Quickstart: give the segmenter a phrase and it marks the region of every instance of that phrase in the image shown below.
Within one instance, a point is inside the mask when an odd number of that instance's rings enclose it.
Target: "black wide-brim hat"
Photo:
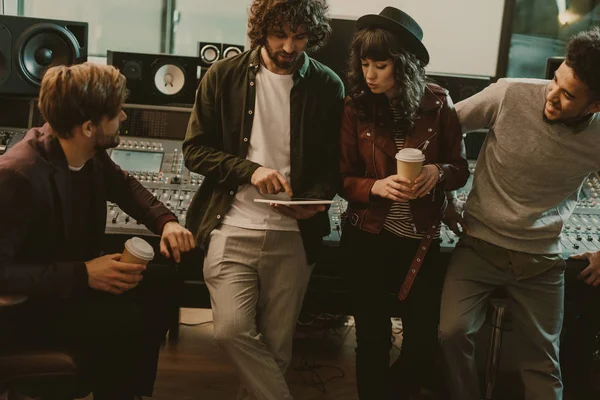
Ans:
[[[378,15],[371,14],[360,17],[357,21],[356,26],[357,30],[376,27],[385,29],[398,36],[399,40],[402,42],[405,49],[413,54],[422,62],[425,67],[429,62],[429,54],[426,48],[422,43],[423,33],[422,29],[414,19],[399,9],[392,7],[387,7]]]

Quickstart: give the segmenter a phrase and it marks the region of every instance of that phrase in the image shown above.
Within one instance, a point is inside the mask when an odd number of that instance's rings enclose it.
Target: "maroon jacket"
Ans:
[[[371,189],[375,181],[396,173],[395,155],[397,151],[393,134],[384,124],[373,122],[363,122],[358,117],[358,110],[354,99],[346,98],[340,138],[340,165],[343,182],[344,195],[348,202],[348,221],[353,225],[367,232],[379,233],[392,203],[391,200],[370,196]],[[424,197],[410,201],[410,208],[414,223],[415,232],[424,233],[432,223],[440,222],[446,203],[444,191],[455,190],[465,185],[469,176],[469,170],[459,121],[452,102],[446,90],[434,84],[428,84],[420,106],[419,114],[412,131],[406,138],[405,147],[422,149],[427,144],[424,154],[426,159],[425,163],[436,163],[444,169],[445,180]],[[375,116],[371,120],[377,120]]]
[[[0,220],[0,294],[51,295],[69,296],[71,293],[88,287],[87,271],[83,260],[73,261],[66,244],[71,233],[71,182],[66,158],[57,139],[49,133],[50,129],[46,126],[30,130],[22,141],[0,158],[0,209],[2,213]],[[120,208],[158,234],[166,222],[177,219],[172,213],[135,179],[123,171],[102,151],[92,158],[94,203],[89,220],[95,230],[89,240],[93,244],[89,259],[99,256],[106,223],[106,200],[116,202]]]

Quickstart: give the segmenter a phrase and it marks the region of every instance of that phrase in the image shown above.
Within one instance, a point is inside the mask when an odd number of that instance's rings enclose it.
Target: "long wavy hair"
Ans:
[[[415,56],[404,49],[401,42],[394,34],[387,30],[379,28],[365,28],[356,33],[352,42],[348,75],[348,81],[351,95],[355,100],[359,113],[359,117],[363,120],[370,121],[372,117],[372,106],[377,105],[381,106],[378,111],[385,115],[384,122],[391,123],[391,118],[388,114],[385,105],[389,104],[385,95],[381,94],[373,94],[366,84],[362,69],[362,60],[366,58],[376,61],[382,61],[393,60],[396,96],[391,100],[391,104],[398,110],[403,112],[403,116],[398,123],[404,132],[410,132],[417,117],[420,104],[426,88],[426,79],[424,67],[420,61]]]
[[[331,34],[331,29],[328,17],[328,6],[324,0],[254,0],[251,6],[250,13],[250,17],[248,21],[248,35],[251,41],[251,48],[255,48],[259,46],[265,45],[269,29],[278,26],[289,24],[291,31],[296,32],[301,25],[307,29],[309,39],[306,50],[313,51],[319,49],[324,45]]]

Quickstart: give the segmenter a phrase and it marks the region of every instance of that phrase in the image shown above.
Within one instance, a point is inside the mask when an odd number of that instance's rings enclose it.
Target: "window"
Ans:
[[[234,44],[244,46],[246,42],[248,11],[250,0],[204,0],[200,2],[196,0],[177,0],[174,14],[173,53],[179,55],[198,56],[198,41]]]
[[[600,23],[600,0],[516,0],[512,34],[510,43],[509,60],[507,77],[545,78],[546,62],[548,57],[565,56],[566,52],[566,44],[571,36]]]
[[[147,53],[156,53],[161,51],[161,43],[163,36],[162,30],[163,0],[129,0],[125,2],[117,0],[105,0],[101,1],[93,0],[23,0],[23,16],[88,22],[89,26],[88,51],[89,56],[105,57],[107,49],[114,50]]]

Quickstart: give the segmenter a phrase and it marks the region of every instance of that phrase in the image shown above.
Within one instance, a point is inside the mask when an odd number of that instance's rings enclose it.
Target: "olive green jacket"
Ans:
[[[261,166],[247,159],[254,115],[256,92],[255,84],[257,71],[263,67],[260,62],[260,47],[215,63],[205,74],[200,84],[183,146],[185,164],[188,169],[205,177],[203,184],[195,195],[187,213],[187,226],[194,234],[198,244],[206,250],[212,230],[219,225],[229,208],[240,185],[249,184],[254,171]],[[339,134],[344,95],[344,88],[341,80],[332,70],[304,54],[302,64],[294,74],[294,85],[291,91],[290,106],[291,147],[290,152],[292,190],[295,197],[332,199],[340,186],[339,163]],[[309,219],[298,221],[309,262],[315,262],[323,236],[330,234],[329,219],[326,210]]]

